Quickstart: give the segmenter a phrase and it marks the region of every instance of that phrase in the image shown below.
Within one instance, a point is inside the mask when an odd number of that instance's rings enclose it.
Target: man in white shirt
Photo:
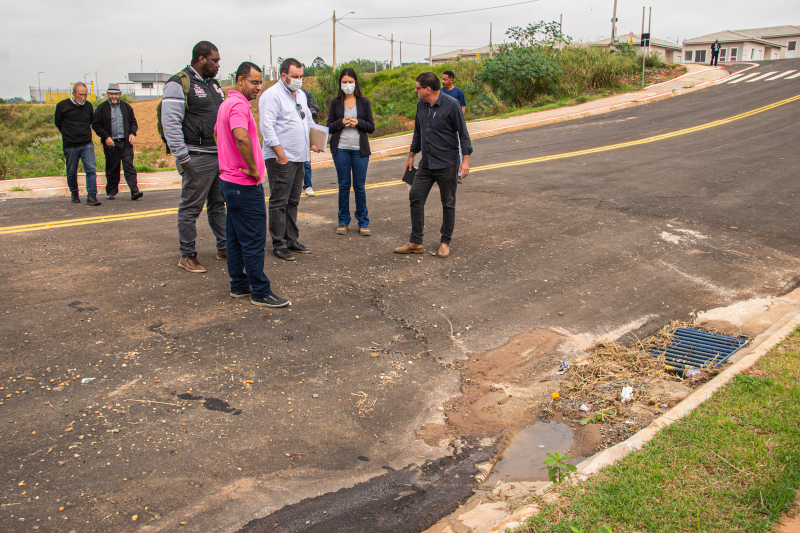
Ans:
[[[309,158],[309,150],[318,151],[316,146],[309,147],[309,132],[313,119],[307,103],[306,95],[301,90],[303,74],[302,64],[294,58],[287,58],[280,66],[280,81],[267,90],[259,101],[260,132],[263,139],[263,150],[270,192],[269,205],[269,227],[274,255],[284,260],[295,260],[291,252],[311,253],[311,249],[298,242],[297,211],[304,178],[304,164]]]

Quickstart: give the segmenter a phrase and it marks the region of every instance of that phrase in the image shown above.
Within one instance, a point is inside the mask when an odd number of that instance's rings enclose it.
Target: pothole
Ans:
[[[564,423],[552,421],[548,422],[539,421],[531,426],[520,431],[512,440],[503,453],[502,459],[496,464],[486,484],[492,487],[499,482],[528,481],[548,481],[547,471],[542,469],[547,453],[558,452],[564,454],[571,448],[574,438],[573,431],[570,426]],[[572,458],[572,463],[580,458]]]

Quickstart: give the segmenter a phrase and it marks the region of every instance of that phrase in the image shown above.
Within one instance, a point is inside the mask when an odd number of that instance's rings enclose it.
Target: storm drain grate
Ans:
[[[712,333],[689,327],[684,327],[676,330],[670,343],[665,347],[652,349],[649,353],[654,357],[665,356],[667,370],[677,370],[683,372],[690,369],[713,365],[720,367],[730,356],[747,343],[750,339],[739,337],[735,337]]]

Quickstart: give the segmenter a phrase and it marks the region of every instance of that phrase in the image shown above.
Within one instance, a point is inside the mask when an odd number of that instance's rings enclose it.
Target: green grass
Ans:
[[[23,185],[14,185],[8,190],[14,192],[19,192],[28,191],[30,190],[27,186]]]
[[[662,532],[767,532],[794,501],[800,484],[800,337],[797,330],[784,343],[766,355],[748,371],[739,375],[691,414],[663,430],[647,445],[584,483],[559,487],[563,503],[543,504],[542,511],[517,532]]]

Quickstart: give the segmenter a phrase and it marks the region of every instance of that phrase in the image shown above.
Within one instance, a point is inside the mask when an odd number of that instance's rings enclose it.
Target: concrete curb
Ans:
[[[632,452],[640,449],[657,435],[659,431],[686,416],[703,403],[741,372],[751,367],[764,355],[781,342],[800,325],[800,311],[795,309],[785,315],[766,331],[756,337],[740,359],[710,381],[698,389],[648,426],[631,437],[589,458],[578,465],[577,482],[585,481],[592,475],[622,459]],[[539,512],[539,505],[532,504],[520,508],[496,526],[489,530],[490,533],[501,532],[523,526],[525,519]],[[540,489],[536,493],[542,493],[553,486],[549,483]],[[793,294],[800,294],[800,289],[796,289]]]

